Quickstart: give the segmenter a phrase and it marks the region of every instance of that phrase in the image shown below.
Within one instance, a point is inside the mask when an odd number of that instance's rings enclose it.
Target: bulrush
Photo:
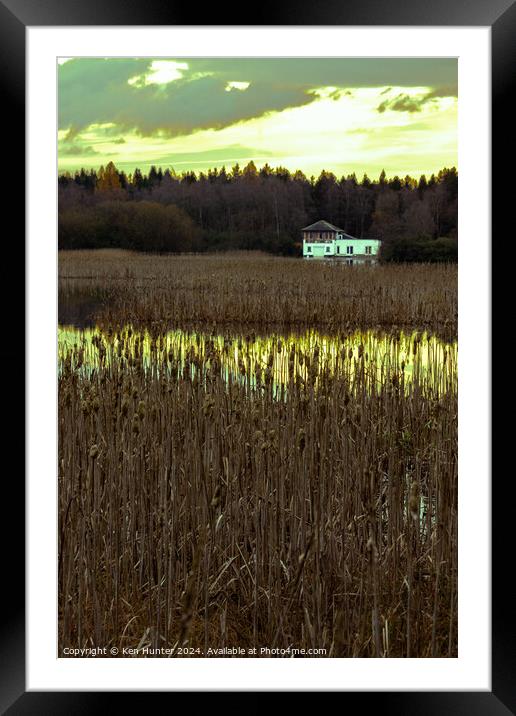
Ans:
[[[376,267],[370,271],[266,257],[121,257],[98,272],[111,296],[101,311],[111,336],[99,325],[80,334],[64,331],[59,350],[58,381],[59,649],[98,645],[136,650],[145,635],[164,648],[258,647],[324,649],[327,657],[457,657],[457,349],[450,341],[444,362],[442,345],[435,335],[412,333],[424,322],[436,331],[446,317],[451,338],[455,339],[456,277],[451,267]],[[60,258],[60,271],[80,273],[80,260],[70,254]],[[410,326],[404,333],[357,330],[364,326]],[[281,307],[296,286],[285,327]],[[135,278],[128,282],[115,279],[130,267]],[[307,328],[313,301],[318,324]],[[222,266],[226,280],[212,275]],[[330,315],[335,332],[325,332]]]
[[[171,325],[191,325],[204,330],[240,326],[244,332],[257,334],[266,322],[282,329],[316,327],[334,332],[351,330],[361,326],[395,330],[411,327],[441,332],[447,339],[457,337],[457,266],[446,264],[378,265],[373,269],[357,266],[350,270],[341,264],[330,267],[325,263],[242,252],[234,256],[226,254],[191,256],[144,256],[119,250],[111,259],[107,251],[61,251],[59,257],[60,291],[74,292],[73,277],[88,277],[89,288],[107,297],[95,317],[108,328],[126,326],[146,328],[152,325],[158,330]],[[129,269],[134,278],[130,281],[121,280]],[[285,297],[290,297],[288,311],[285,310]],[[157,288],[149,291],[150,284]]]
[[[99,450],[98,446],[95,444],[93,444],[90,449],[89,452],[89,457],[93,460],[95,460],[98,455],[99,451]]]

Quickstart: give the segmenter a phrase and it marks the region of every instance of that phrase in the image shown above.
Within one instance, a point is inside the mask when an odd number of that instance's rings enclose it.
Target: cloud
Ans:
[[[116,156],[111,153],[102,153],[102,160],[93,157],[89,162],[74,146],[74,151],[59,152],[60,169],[74,170],[82,166],[98,166],[109,157],[114,161],[118,169],[133,172],[136,167],[147,173],[152,165],[176,169],[179,173],[189,170],[197,172],[205,171],[211,168],[224,166],[228,169],[238,163],[242,167],[252,160],[259,165],[276,160],[280,157],[279,153],[265,149],[237,144],[229,144],[224,146],[200,151],[167,151],[166,145],[162,147],[162,154],[155,151],[150,155],[145,152],[141,154],[122,153]]]
[[[59,148],[59,156],[87,156],[100,155],[92,146],[86,146],[74,143],[70,143],[66,144],[61,144]]]
[[[421,98],[420,99],[411,97],[405,94],[401,94],[391,100],[386,100],[379,105],[377,110],[380,114],[387,110],[405,112],[417,112],[421,111],[421,107],[425,100]]]
[[[254,118],[319,101],[315,88],[332,87],[333,100],[357,87],[430,87],[432,93],[446,86],[457,86],[457,63],[456,59],[390,58],[211,58],[177,59],[75,58],[59,66],[59,128],[68,132],[66,141],[72,141],[91,124],[116,124],[116,132],[133,131],[144,137],[154,136],[171,137],[186,135],[204,129],[219,129]],[[402,100],[397,111],[418,111],[414,109],[401,109]]]
[[[453,58],[263,58],[256,59],[243,58],[200,58],[187,61],[197,71],[211,71],[230,80],[261,81],[287,86],[312,87],[334,86],[343,88],[401,86],[411,87],[418,86],[436,87],[457,82],[457,60]]]
[[[427,99],[431,99],[443,97],[457,97],[458,94],[456,85],[448,85],[450,86],[438,87],[427,94]]]
[[[236,90],[243,91],[247,90],[251,83],[247,82],[241,82],[233,81],[227,83],[225,89],[225,91],[229,92],[236,89]]]
[[[204,165],[202,166],[215,165],[220,166],[224,163],[227,167],[236,162],[247,162],[252,159],[258,161],[269,158],[278,154],[262,149],[258,149],[235,144],[217,148],[196,152],[179,152],[169,153],[156,159],[156,163],[163,165],[175,166],[188,165]]]
[[[143,87],[149,85],[163,85],[182,78],[185,70],[188,70],[188,64],[185,62],[178,62],[170,60],[153,60],[147,71],[128,79],[128,84],[137,87]]]
[[[332,86],[328,86],[324,87],[319,87],[308,90],[308,93],[313,95],[319,98],[327,99],[331,99],[337,101],[344,96],[353,96],[353,93],[349,90]]]
[[[113,60],[83,59],[69,62],[59,67],[59,128],[68,130],[67,140],[74,140],[81,131],[93,124],[115,123],[120,131],[134,131],[142,136],[160,135],[166,137],[185,135],[197,130],[211,128],[217,129],[291,106],[300,106],[315,99],[307,94],[304,87],[289,86],[261,80],[251,84],[243,77],[235,76],[234,68],[229,77],[224,74],[199,71],[191,61],[191,71],[164,84],[149,83],[144,78],[149,76],[150,60]],[[237,91],[226,91],[229,82]]]
[[[391,99],[384,100],[377,108],[378,113],[382,113],[387,110],[413,113],[421,111],[424,105],[439,98],[448,97],[457,97],[457,88],[453,86],[438,87],[429,92],[425,93],[424,95],[414,96],[402,93]],[[387,89],[381,95],[388,94]]]

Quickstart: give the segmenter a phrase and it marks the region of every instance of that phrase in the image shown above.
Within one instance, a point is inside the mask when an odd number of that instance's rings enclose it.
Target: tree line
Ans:
[[[196,174],[190,170],[179,175],[172,170],[153,167],[144,175],[138,168],[131,175],[118,170],[112,162],[101,168],[60,174],[58,179],[59,199],[59,249],[119,247],[142,251],[177,252],[247,249],[290,255],[301,254],[301,228],[320,219],[325,219],[353,236],[382,240],[382,258],[387,261],[455,261],[457,257],[457,212],[458,174],[456,168],[445,168],[430,177],[387,177],[384,170],[375,181],[365,175],[359,180],[355,174],[339,177],[323,169],[318,177],[306,177],[301,171],[291,172],[284,167],[271,168],[267,163],[259,170],[251,160],[243,169],[237,164],[228,171],[223,167]]]

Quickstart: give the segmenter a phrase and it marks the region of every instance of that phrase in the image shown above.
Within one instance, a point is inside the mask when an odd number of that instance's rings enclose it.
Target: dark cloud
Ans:
[[[258,149],[237,144],[201,151],[167,153],[153,158],[148,162],[140,163],[140,168],[147,167],[152,164],[176,168],[181,171],[186,167],[193,167],[197,171],[209,167],[226,165],[228,168],[236,163],[245,164],[252,160],[257,162],[270,160],[271,157],[278,158],[279,154],[262,149]],[[69,144],[60,145],[59,152],[60,157],[76,156],[81,157],[100,154],[90,147],[84,147],[75,143]],[[118,158],[116,164],[121,168],[129,167],[132,171],[138,163],[132,158],[125,162],[123,158]],[[110,154],[101,153],[105,156],[110,156]]]
[[[408,112],[412,113],[421,111],[421,106],[425,103],[426,99],[424,98],[417,98],[411,97],[405,94],[399,94],[397,97],[391,100],[386,100],[379,105],[377,109],[378,112],[382,113],[388,109],[393,111]]]
[[[206,128],[218,129],[265,114],[308,104],[317,100],[312,89],[325,86],[337,88],[332,96],[336,99],[350,88],[396,86],[401,87],[426,86],[437,92],[439,87],[457,87],[457,63],[455,59],[345,58],[259,58],[173,59],[189,64],[182,77],[166,84],[128,84],[128,80],[141,76],[150,71],[152,59],[123,59],[77,58],[59,66],[59,128],[67,131],[67,141],[73,141],[81,131],[92,124],[114,123],[113,133],[117,135],[122,131],[135,131],[144,137],[159,134],[170,137],[188,134]],[[226,91],[227,82],[250,82],[249,89]],[[418,111],[409,109],[397,111]]]
[[[233,90],[227,93],[226,88],[228,81],[240,81],[238,72],[225,76],[220,74],[195,78],[196,71],[185,73],[185,77],[163,85],[130,86],[128,80],[148,70],[151,61],[121,60],[72,60],[59,67],[59,128],[68,130],[67,140],[74,140],[80,131],[94,123],[115,123],[117,130],[133,130],[144,137],[159,134],[170,137],[188,134],[196,130],[210,128],[219,129],[237,122],[294,106],[299,106],[312,102],[315,98],[307,94],[304,87],[287,86],[271,81],[255,80],[246,91]]]
[[[228,145],[228,146],[197,152],[177,152],[159,157],[155,162],[164,165],[169,165],[173,166],[186,164],[189,165],[198,165],[212,163],[218,166],[224,164],[229,165],[235,162],[250,161],[251,159],[258,161],[272,157],[277,157],[278,154],[261,149],[257,149],[240,145]]]
[[[334,90],[328,94],[328,97],[334,100],[335,101],[339,100],[342,96],[352,96],[352,92],[350,90],[336,89]]]
[[[457,83],[457,60],[453,58],[263,58],[256,59],[210,58],[187,60],[195,72],[214,71],[234,81],[261,81],[269,83],[273,82],[286,86],[310,87],[331,86],[344,88],[397,86],[402,87],[426,86],[433,87]]]
[[[61,144],[59,148],[59,156],[90,156],[100,154],[91,146],[86,146],[73,143],[68,143],[64,144]]]
[[[438,87],[436,88],[426,95],[427,100],[435,98],[444,97],[457,96],[457,85],[448,85],[450,86]]]
[[[377,108],[378,113],[382,113],[387,110],[413,113],[421,111],[422,107],[426,104],[438,98],[454,96],[457,96],[457,88],[452,86],[439,87],[423,95],[414,97],[402,93],[391,99],[384,100]],[[381,92],[382,95],[388,91]]]

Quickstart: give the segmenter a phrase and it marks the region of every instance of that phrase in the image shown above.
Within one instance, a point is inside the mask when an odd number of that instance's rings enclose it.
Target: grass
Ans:
[[[103,258],[64,255],[60,269],[63,275],[82,270],[94,285],[112,287],[130,266],[126,289],[114,288],[115,308],[105,307],[103,329],[61,345],[59,365],[59,648],[93,646],[190,648],[197,657],[209,647],[323,648],[327,657],[457,657],[457,408],[456,349],[417,335],[404,338],[394,332],[378,342],[373,335],[346,331],[259,339],[250,328],[237,336],[164,332],[169,321],[180,324],[189,310],[199,322],[209,312],[211,324],[227,326],[255,315],[265,333],[290,302],[290,321],[300,318],[318,287],[347,311],[348,322],[390,311],[398,326],[411,316],[452,315],[441,292],[453,296],[454,277],[450,268],[394,267],[346,271],[307,264],[256,256],[243,259],[215,257],[143,258],[141,265],[125,254]],[[391,309],[364,298],[365,289],[392,297]],[[342,290],[358,292],[354,301],[340,298],[337,276]],[[129,293],[150,277],[146,293]],[[116,327],[131,316],[132,328]],[[149,329],[141,334],[136,317]],[[250,290],[265,281],[266,291]],[[240,281],[240,300],[232,303]]]

